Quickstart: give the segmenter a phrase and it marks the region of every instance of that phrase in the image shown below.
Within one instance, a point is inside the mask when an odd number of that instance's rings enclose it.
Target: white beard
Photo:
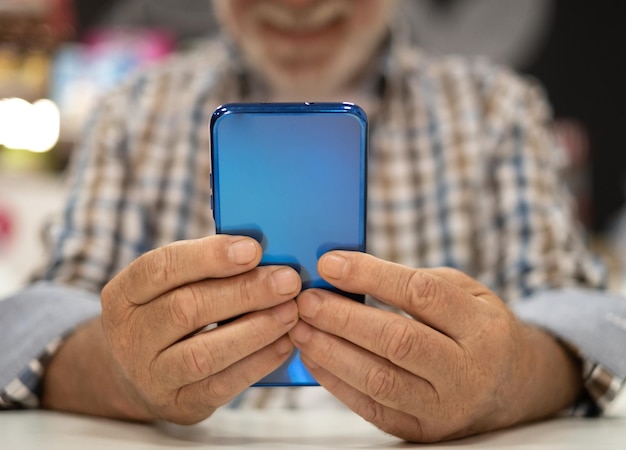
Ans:
[[[217,16],[239,45],[248,63],[269,85],[273,98],[283,101],[322,100],[337,100],[337,96],[351,88],[351,83],[374,55],[387,29],[394,4],[394,0],[382,0],[383,10],[377,16],[374,23],[369,23],[366,27],[347,30],[347,35],[324,62],[315,65],[314,59],[329,55],[327,48],[304,47],[295,43],[286,42],[282,45],[274,45],[271,49],[271,58],[265,41],[258,38],[252,30],[245,31],[235,30],[226,4],[229,0],[215,1]],[[253,11],[247,12],[250,21],[246,24],[250,29],[260,22],[268,23],[274,28],[288,32],[293,31],[314,31],[338,21],[354,13],[354,4],[349,0],[319,0],[311,3],[309,7],[298,9],[290,9],[272,1],[258,1]],[[297,70],[291,71],[287,68],[290,64],[301,67]],[[308,62],[314,62],[308,67],[304,67]]]

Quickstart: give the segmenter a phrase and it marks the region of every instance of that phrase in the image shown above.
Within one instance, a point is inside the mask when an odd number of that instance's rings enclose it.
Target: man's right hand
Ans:
[[[294,349],[286,333],[297,323],[298,313],[294,298],[302,288],[298,273],[289,267],[268,266],[258,267],[262,252],[259,244],[251,238],[218,235],[198,240],[177,242],[152,251],[140,257],[111,280],[102,291],[102,321],[87,323],[66,341],[52,361],[44,379],[44,407],[137,420],[162,419],[186,425],[203,420],[246,388],[281,365]],[[197,333],[205,326],[239,316],[236,320],[209,331]]]

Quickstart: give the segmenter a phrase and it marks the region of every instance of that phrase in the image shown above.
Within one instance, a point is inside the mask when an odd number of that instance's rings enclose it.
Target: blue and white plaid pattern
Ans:
[[[371,125],[368,221],[368,252],[382,258],[415,267],[449,266],[458,268],[492,288],[505,302],[516,302],[541,289],[571,286],[602,287],[606,280],[606,269],[585,250],[581,233],[573,225],[569,200],[558,178],[560,155],[548,132],[549,112],[538,87],[484,61],[426,55],[395,36],[386,48],[386,56],[366,103]],[[51,250],[50,266],[42,278],[98,292],[113,275],[142,253],[175,240],[195,238],[215,233],[210,207],[210,147],[207,125],[214,108],[226,102],[267,100],[249,76],[230,46],[218,40],[138,77],[105,98],[89,124],[72,169],[72,189],[66,209],[47,229]],[[16,381],[3,388],[0,406],[34,406],[42,365],[35,362]],[[586,382],[597,412],[614,397],[623,381],[588,360]],[[52,353],[57,342],[44,353],[44,360]]]
[[[48,344],[39,357],[31,361],[14,380],[11,381],[0,393],[0,409],[15,408],[34,408],[39,406],[39,401],[41,394],[41,378],[49,361],[60,346],[63,340],[59,337]]]

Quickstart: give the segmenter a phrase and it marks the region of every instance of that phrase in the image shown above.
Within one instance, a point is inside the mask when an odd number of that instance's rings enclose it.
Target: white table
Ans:
[[[14,450],[74,450],[118,449],[122,450],[198,448],[225,449],[352,449],[359,448],[394,449],[415,447],[380,431],[348,411],[309,412],[271,411],[237,411],[221,409],[208,420],[198,425],[187,427],[168,425],[152,426],[40,411],[0,412],[0,448]],[[626,398],[622,398],[607,416],[601,419],[562,418],[441,444],[416,446],[420,448],[455,449],[463,448],[474,449],[575,450],[615,450],[626,449]]]

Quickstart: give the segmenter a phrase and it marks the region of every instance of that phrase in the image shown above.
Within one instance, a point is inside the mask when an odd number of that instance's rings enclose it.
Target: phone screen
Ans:
[[[262,265],[288,265],[299,271],[304,289],[315,287],[338,291],[320,278],[316,268],[319,257],[331,249],[365,251],[365,235],[367,156],[367,119],[359,106],[343,103],[299,103],[295,104],[229,104],[216,109],[211,122],[213,212],[218,233],[252,236],[261,243],[263,250]],[[260,382],[261,385],[310,385],[316,383],[300,363],[297,354],[286,365]],[[363,301],[362,296],[340,292],[353,299]]]

